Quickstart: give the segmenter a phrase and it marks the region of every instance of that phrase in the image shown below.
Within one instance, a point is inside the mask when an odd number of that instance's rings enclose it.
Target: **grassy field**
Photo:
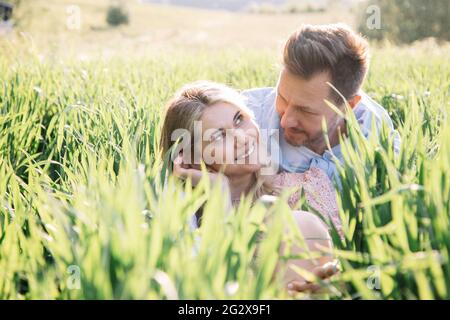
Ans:
[[[154,299],[260,299],[289,298],[278,280],[271,277],[277,260],[285,261],[290,256],[278,254],[279,242],[299,240],[295,230],[283,235],[283,226],[292,225],[292,218],[284,197],[268,210],[260,205],[250,207],[248,201],[230,214],[226,213],[220,192],[203,181],[198,188],[182,187],[171,179],[164,187],[165,167],[157,158],[159,127],[164,104],[180,85],[200,78],[227,83],[238,89],[275,85],[278,56],[272,51],[262,51],[260,47],[216,50],[209,48],[182,51],[170,50],[143,55],[115,54],[108,58],[81,60],[76,56],[60,58],[30,48],[28,39],[15,38],[0,42],[0,233],[0,299],[120,299],[131,298]],[[400,156],[393,155],[390,140],[385,135],[365,141],[350,117],[350,137],[342,144],[346,162],[341,169],[343,190],[338,196],[341,217],[344,223],[345,240],[341,242],[334,233],[335,250],[344,271],[325,284],[328,291],[318,297],[332,299],[450,299],[450,66],[448,47],[387,47],[374,50],[370,74],[363,88],[390,112],[403,140]],[[190,216],[205,203],[204,220],[200,230],[191,233],[188,224]],[[257,247],[257,237],[261,232],[267,235],[258,246],[259,258],[255,263],[252,259]],[[265,214],[272,216],[272,224],[262,223]],[[304,201],[298,206],[308,209]]]

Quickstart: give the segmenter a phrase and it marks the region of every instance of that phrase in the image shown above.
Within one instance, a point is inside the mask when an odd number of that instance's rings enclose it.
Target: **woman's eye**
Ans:
[[[224,131],[222,130],[219,132],[215,133],[212,137],[212,141],[219,141],[223,139],[224,135]]]
[[[235,122],[235,125],[239,125],[243,120],[243,115],[241,114],[239,114],[237,118],[236,116]]]

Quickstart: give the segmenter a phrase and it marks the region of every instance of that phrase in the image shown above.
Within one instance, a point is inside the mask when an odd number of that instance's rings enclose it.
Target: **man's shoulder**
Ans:
[[[273,100],[276,94],[276,89],[273,87],[264,87],[260,88],[254,88],[248,89],[241,91],[241,93],[245,98],[247,103],[251,105],[252,106],[263,106],[267,101],[272,100]]]
[[[244,97],[245,103],[250,110],[252,111],[256,121],[261,128],[269,128],[273,127],[274,117],[276,112],[275,107],[276,89],[272,87],[266,87],[264,88],[255,88],[242,91],[241,93]]]
[[[390,119],[389,115],[385,108],[369,96],[367,93],[361,92],[361,97],[362,97],[361,101],[355,109],[355,113],[365,113],[367,112],[373,115],[379,120],[386,119],[386,118]]]
[[[276,88],[274,87],[258,87],[256,88],[245,89],[240,92],[246,96],[265,95],[272,93],[270,92],[275,92]]]
[[[400,149],[401,138],[397,131],[395,130],[394,123],[389,114],[387,110],[368,95],[364,93],[361,94],[362,98],[361,101],[355,109],[355,115],[362,128],[368,133],[370,131],[372,123],[372,117],[376,118],[375,119],[375,124],[377,128],[378,132],[384,122],[387,125],[391,132],[394,137],[394,147],[396,152],[398,153]]]

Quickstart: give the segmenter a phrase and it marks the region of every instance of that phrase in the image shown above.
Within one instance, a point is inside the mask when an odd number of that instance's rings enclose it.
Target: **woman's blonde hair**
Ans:
[[[231,104],[239,108],[244,113],[254,118],[253,112],[246,106],[243,96],[233,89],[225,85],[209,81],[199,81],[183,86],[167,104],[161,134],[161,139],[160,143],[163,157],[167,155],[176,141],[172,141],[172,133],[178,129],[185,129],[194,137],[194,123],[200,120],[205,109],[217,103],[222,102]],[[256,182],[254,190],[254,196],[255,200],[264,194],[272,194],[274,190],[266,180],[257,171],[256,176]],[[192,152],[194,151],[192,142]]]

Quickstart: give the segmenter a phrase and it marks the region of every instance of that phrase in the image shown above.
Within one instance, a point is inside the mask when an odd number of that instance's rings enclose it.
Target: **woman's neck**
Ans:
[[[255,184],[256,178],[254,173],[248,173],[250,174],[246,174],[238,176],[229,176],[228,178],[230,187],[231,199],[234,200],[240,199],[241,195],[247,195]]]

